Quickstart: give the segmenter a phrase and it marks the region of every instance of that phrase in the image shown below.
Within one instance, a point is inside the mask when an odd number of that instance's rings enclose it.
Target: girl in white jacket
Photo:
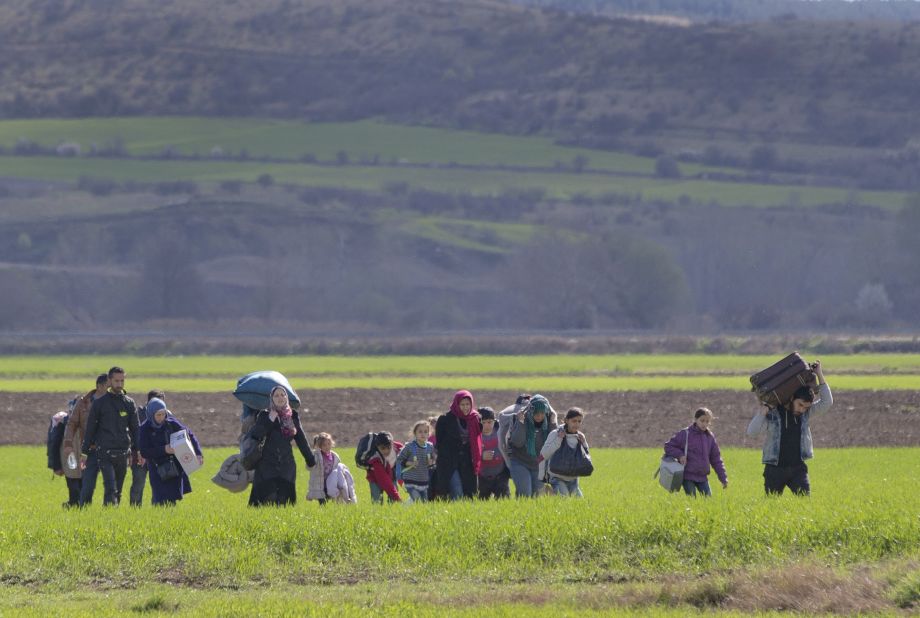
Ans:
[[[309,468],[310,474],[307,497],[308,500],[316,500],[323,506],[328,499],[346,503],[355,503],[354,483],[350,473],[347,468],[341,461],[339,455],[332,450],[335,444],[330,434],[323,432],[316,435],[313,440],[315,465]]]

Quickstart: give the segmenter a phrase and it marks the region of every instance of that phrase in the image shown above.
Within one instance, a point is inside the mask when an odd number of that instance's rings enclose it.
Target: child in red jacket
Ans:
[[[375,437],[376,453],[367,459],[368,469],[366,478],[369,483],[372,502],[383,503],[383,494],[386,493],[391,503],[401,501],[395,482],[394,468],[397,456],[403,445],[398,442],[393,441],[392,436],[389,432],[381,432]]]

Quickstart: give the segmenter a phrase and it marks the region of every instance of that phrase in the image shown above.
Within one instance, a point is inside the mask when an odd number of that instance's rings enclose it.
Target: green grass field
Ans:
[[[541,137],[519,137],[435,128],[395,125],[365,120],[348,123],[317,123],[245,118],[148,117],[144,118],[110,118],[15,120],[0,120],[0,146],[12,149],[21,137],[46,147],[53,147],[63,142],[78,142],[85,153],[93,142],[101,147],[120,138],[130,155],[157,155],[169,146],[179,154],[208,156],[215,145],[227,153],[239,154],[244,148],[250,156],[298,159],[305,154],[311,154],[321,161],[333,161],[341,150],[355,160],[378,155],[382,162],[401,159],[413,163],[455,163],[465,165],[512,165],[528,167],[552,167],[558,162],[570,164],[577,155],[587,157],[591,168],[613,171],[650,174],[654,172],[655,159],[628,154],[559,146],[550,139]],[[697,165],[686,165],[685,173],[695,173],[709,168]]]
[[[0,157],[0,176],[73,182],[85,176],[122,181],[154,182],[183,180],[207,183],[231,180],[254,182],[263,174],[270,174],[276,182],[307,186],[331,186],[370,191],[380,190],[393,183],[404,183],[413,188],[452,193],[467,192],[493,195],[512,190],[541,190],[551,197],[567,199],[579,194],[598,195],[609,193],[641,195],[648,200],[678,201],[684,196],[701,202],[760,207],[794,203],[803,206],[851,202],[851,192],[843,188],[787,186],[685,179],[681,180],[544,172],[518,172],[499,170],[364,166],[322,166],[287,163],[232,162],[227,161],[123,160],[52,157]],[[894,209],[902,208],[907,197],[903,192],[865,191],[856,196],[858,203]]]
[[[155,386],[176,392],[218,392],[232,390],[237,379],[248,372],[272,368],[286,375],[295,388],[456,388],[459,383],[472,389],[597,391],[610,390],[750,390],[749,375],[777,360],[771,356],[709,355],[614,355],[582,356],[479,356],[285,357],[231,356],[148,357],[40,356],[0,357],[0,389],[19,392],[78,392],[90,388],[94,376],[117,364],[127,370],[130,390],[139,392]],[[920,388],[920,355],[907,354],[827,355],[822,359],[835,388],[846,390],[911,390]]]
[[[171,145],[178,153],[207,155],[215,145],[235,154],[245,148],[250,155],[297,158],[308,152],[322,161],[332,161],[340,151],[347,152],[353,162],[379,154],[381,162],[429,163],[498,166],[551,167],[557,162],[569,163],[577,156],[587,157],[591,169],[636,174],[654,174],[655,159],[626,154],[557,146],[548,138],[504,136],[422,127],[399,126],[369,121],[317,124],[275,120],[166,117],[64,120],[0,120],[0,144],[10,151],[20,137],[50,147],[66,141],[79,143],[85,149],[121,138],[128,153],[136,155],[154,155]],[[685,196],[695,200],[730,205],[767,206],[788,204],[811,205],[850,202],[854,197],[847,189],[690,180],[668,180],[646,177],[613,177],[593,174],[401,167],[350,166],[336,167],[297,164],[207,160],[198,161],[105,160],[82,157],[0,157],[0,176],[76,182],[81,176],[148,182],[184,180],[206,183],[233,179],[253,183],[261,174],[269,174],[278,182],[309,186],[332,186],[374,191],[392,183],[405,183],[412,187],[437,191],[494,194],[513,189],[540,189],[553,197],[567,199],[577,194],[600,195],[605,193],[640,194],[645,198],[676,201]],[[873,192],[858,193],[857,202],[891,208],[901,208],[906,197],[902,192]],[[683,174],[692,175],[715,168],[682,163]]]
[[[97,503],[83,511],[63,511],[64,483],[44,468],[44,450],[37,447],[0,447],[0,519],[0,606],[36,616],[45,610],[91,613],[104,607],[123,612],[178,610],[217,616],[235,604],[248,609],[264,602],[275,611],[294,611],[306,599],[349,616],[363,608],[390,611],[417,608],[422,613],[458,609],[458,615],[475,615],[494,600],[502,615],[534,615],[531,610],[565,612],[581,599],[598,613],[613,608],[673,611],[715,606],[741,593],[745,582],[787,569],[811,569],[814,576],[829,569],[843,577],[870,565],[892,606],[920,601],[917,561],[920,557],[920,493],[914,490],[920,470],[920,449],[820,449],[811,465],[812,497],[763,497],[758,450],[725,449],[730,486],[707,500],[665,494],[651,477],[660,453],[647,449],[594,449],[596,474],[583,480],[584,500],[544,499],[485,503],[370,505],[366,482],[358,479],[359,505],[322,507],[307,501],[286,509],[248,509],[245,494],[232,494],[210,483],[209,478],[229,450],[205,448],[206,465],[192,476],[195,491],[174,509],[103,509]],[[495,598],[472,599],[470,591],[489,590]],[[305,493],[306,473],[298,470],[298,495]],[[342,447],[343,460],[351,461],[351,449]]]

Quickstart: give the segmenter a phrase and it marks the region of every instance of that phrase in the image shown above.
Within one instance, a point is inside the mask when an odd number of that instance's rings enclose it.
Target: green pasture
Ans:
[[[127,371],[129,391],[143,392],[154,386],[176,392],[225,392],[233,388],[238,377],[255,370],[274,369],[286,375],[297,389],[366,388],[390,389],[407,388],[587,391],[662,390],[750,390],[749,375],[776,361],[774,356],[708,355],[547,355],[539,356],[392,356],[368,357],[320,356],[304,357],[220,356],[134,357],[92,356],[0,356],[0,389],[18,392],[80,392],[91,388],[95,376],[118,364]],[[847,390],[910,390],[920,388],[920,354],[869,354],[865,355],[825,355],[822,360],[833,388]]]
[[[332,618],[349,616],[410,615],[414,618],[440,618],[447,616],[478,618],[485,615],[503,618],[649,617],[680,618],[709,615],[740,616],[749,614],[698,609],[692,605],[673,607],[621,607],[616,595],[623,586],[614,586],[597,591],[576,585],[559,585],[550,593],[524,583],[509,587],[480,583],[462,588],[450,582],[438,582],[438,593],[428,592],[426,584],[396,581],[380,584],[319,585],[315,586],[287,585],[256,590],[198,589],[158,584],[138,589],[105,591],[39,592],[0,588],[0,613],[6,606],[8,615],[41,618],[64,616],[71,618],[96,618],[100,616],[195,616],[221,618],[229,616],[279,616],[295,618]],[[758,613],[763,618],[786,615],[780,612]]]
[[[270,163],[223,161],[129,160],[86,158],[44,157],[0,157],[0,176],[74,182],[85,176],[121,181],[157,182],[178,180],[211,183],[229,180],[256,182],[261,175],[269,174],[277,182],[295,185],[344,187],[357,190],[376,191],[399,182],[413,188],[452,193],[470,192],[482,195],[494,195],[509,191],[541,190],[551,197],[567,200],[579,194],[600,195],[612,193],[640,195],[649,200],[677,201],[685,197],[701,202],[760,207],[793,204],[804,206],[851,202],[854,198],[849,190],[831,187],[805,187],[686,179],[670,180],[647,177],[620,177],[597,174],[578,174],[547,172],[529,172],[489,169],[479,170],[467,169],[375,166],[323,166],[292,163]],[[858,194],[857,203],[896,209],[903,207],[906,195],[902,192],[869,191]]]
[[[290,508],[249,509],[246,494],[231,494],[208,481],[230,449],[210,449],[204,443],[205,467],[191,476],[194,489],[175,509],[102,508],[100,480],[93,505],[81,511],[61,509],[66,493],[63,481],[46,470],[42,447],[0,447],[0,520],[0,605],[37,613],[59,602],[87,614],[107,603],[124,612],[149,602],[154,612],[172,607],[215,614],[237,601],[250,608],[257,598],[280,611],[318,587],[320,608],[341,603],[342,612],[355,606],[394,610],[418,604],[474,612],[490,602],[468,597],[472,590],[491,589],[498,608],[510,615],[532,606],[564,608],[574,598],[593,598],[590,608],[599,611],[622,603],[617,582],[634,588],[682,577],[689,589],[711,579],[716,590],[735,574],[749,570],[775,573],[778,568],[800,564],[845,570],[867,564],[912,564],[890,578],[893,591],[915,584],[920,553],[920,495],[915,486],[920,470],[920,449],[821,449],[810,465],[813,495],[809,498],[763,496],[759,450],[727,448],[723,452],[729,476],[729,489],[715,488],[713,499],[694,499],[662,491],[651,477],[660,454],[657,449],[594,449],[596,474],[582,480],[585,500],[547,498],[519,501],[370,505],[366,482],[358,476],[359,505],[348,507],[305,502],[306,470],[298,469],[298,504]],[[649,601],[667,610],[668,599],[657,594]],[[351,461],[351,448],[339,448],[344,461]],[[193,591],[216,591],[210,599]],[[555,591],[549,598],[533,592]]]
[[[244,150],[251,156],[297,159],[308,153],[321,161],[333,161],[341,151],[354,160],[367,159],[377,155],[383,163],[401,160],[410,163],[430,163],[472,165],[509,165],[527,167],[552,167],[558,162],[570,164],[576,156],[586,157],[591,168],[622,172],[652,174],[655,168],[655,159],[628,154],[562,146],[545,137],[523,137],[426,127],[389,124],[367,120],[347,123],[315,123],[249,118],[141,117],[137,118],[113,118],[6,120],[0,121],[0,145],[11,150],[19,139],[26,139],[46,147],[54,147],[64,142],[79,143],[84,153],[88,152],[92,143],[102,147],[120,140],[129,155],[141,156],[158,155],[168,148],[179,154],[209,156],[213,148],[218,147],[226,154],[237,155]],[[685,165],[685,173],[696,173],[708,168],[697,165]]]
[[[722,376],[651,376],[617,377],[555,376],[501,377],[477,375],[458,375],[454,376],[374,377],[289,377],[292,387],[296,390],[353,388],[358,389],[384,389],[426,388],[452,391],[462,388],[473,390],[504,390],[512,392],[568,391],[581,392],[624,391],[710,391],[715,390],[750,391],[750,384],[746,378]],[[147,376],[136,376],[129,373],[126,389],[131,393],[142,393],[156,387],[172,392],[230,392],[235,387],[236,379],[190,378]],[[94,376],[81,379],[73,378],[29,379],[0,379],[0,390],[23,393],[34,392],[80,393],[92,389]],[[843,375],[829,380],[836,390],[916,390],[920,384],[920,375],[864,376]]]

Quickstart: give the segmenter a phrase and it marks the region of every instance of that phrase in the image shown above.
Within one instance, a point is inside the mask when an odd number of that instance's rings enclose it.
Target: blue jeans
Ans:
[[[578,477],[572,480],[566,480],[554,477],[550,477],[550,483],[556,495],[567,497],[574,497],[581,498],[583,495],[580,489]]]
[[[515,486],[515,496],[519,498],[522,497],[532,497],[538,495],[541,486],[538,469],[532,469],[514,459],[510,459],[510,473]]]
[[[143,495],[144,489],[147,479],[147,466],[131,465],[132,477],[132,481],[130,489],[130,504],[133,506],[141,506],[143,501]]]
[[[374,482],[368,481],[370,490],[371,498],[372,502],[383,504],[384,500],[383,499],[385,494],[378,484]],[[388,496],[390,502],[394,502],[393,498]]]
[[[415,485],[407,483],[403,484],[408,493],[412,502],[428,502],[428,496],[429,486],[425,485]]]
[[[460,475],[459,470],[455,470],[451,476],[449,483],[450,499],[453,500],[458,500],[464,497],[462,482]]]
[[[82,473],[82,485],[79,500],[79,505],[82,506],[91,504],[96,484],[99,471],[98,449],[89,453],[86,460],[86,466]]]
[[[711,490],[707,479],[700,482],[688,480],[683,480],[683,488],[686,494],[691,496],[696,497],[698,491],[703,495],[707,497],[711,496]]]

